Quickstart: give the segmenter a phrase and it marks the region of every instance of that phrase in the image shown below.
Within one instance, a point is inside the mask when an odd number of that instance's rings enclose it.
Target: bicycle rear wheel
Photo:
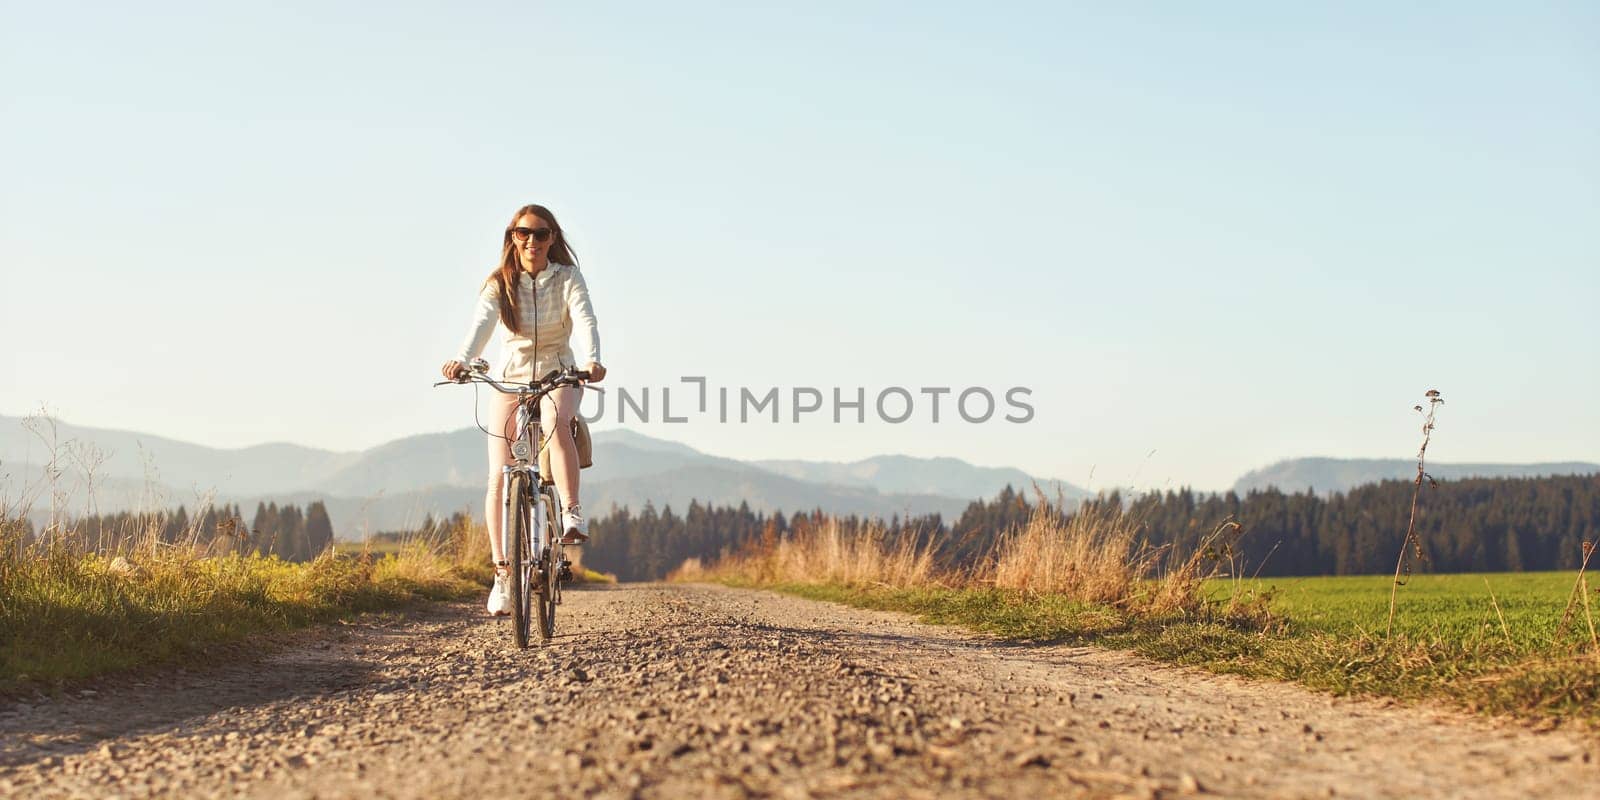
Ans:
[[[507,502],[511,507],[509,536],[510,588],[514,642],[519,649],[528,647],[531,619],[530,596],[535,588],[531,585],[529,567],[534,557],[531,545],[531,532],[529,507],[532,497],[528,489],[526,476],[520,473],[513,473],[508,487]]]

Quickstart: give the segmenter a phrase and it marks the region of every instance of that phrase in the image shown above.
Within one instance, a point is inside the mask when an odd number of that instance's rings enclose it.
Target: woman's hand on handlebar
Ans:
[[[448,380],[460,382],[464,380],[469,373],[464,363],[456,360],[451,360],[444,363],[441,371],[444,377]]]
[[[595,383],[600,382],[606,374],[606,368],[597,362],[589,362],[585,370],[589,373],[588,382]]]

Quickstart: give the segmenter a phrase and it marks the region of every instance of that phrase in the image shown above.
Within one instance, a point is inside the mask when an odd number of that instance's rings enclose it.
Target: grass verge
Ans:
[[[215,554],[214,548],[163,544],[146,537],[117,556],[86,551],[82,546],[28,542],[0,521],[0,693],[10,693],[152,664],[206,658],[254,634],[276,632],[432,600],[479,598],[494,576],[485,531],[464,517],[425,534],[364,543],[340,543],[310,562],[294,563],[255,554]],[[615,577],[574,564],[575,583],[615,583]]]
[[[1415,622],[1387,640],[1349,625],[1333,629],[1286,619],[1264,631],[1219,617],[1207,619],[1131,614],[1117,608],[1050,595],[1032,596],[1004,589],[925,587],[903,588],[806,583],[761,584],[722,577],[719,583],[776,591],[868,609],[908,612],[929,623],[958,625],[1012,640],[1093,645],[1130,650],[1157,660],[1248,677],[1288,681],[1340,695],[1376,695],[1408,700],[1443,699],[1469,710],[1551,720],[1571,719],[1600,724],[1600,658],[1582,651],[1581,639],[1555,643],[1530,636],[1521,642],[1502,638],[1498,628],[1465,638]],[[1375,605],[1385,607],[1387,598],[1379,594]],[[1386,588],[1387,577],[1373,579]]]
[[[69,552],[0,559],[0,693],[158,663],[203,658],[254,633],[279,631],[423,601],[476,596],[482,588],[442,558],[420,547],[373,558],[342,556],[329,552],[310,562],[296,564],[257,555],[199,558],[178,554],[135,561]]]
[[[959,625],[1012,640],[1085,644],[1131,650],[1153,659],[1248,677],[1288,681],[1336,694],[1443,700],[1473,711],[1600,724],[1600,639],[1588,629],[1589,616],[1575,616],[1575,593],[1591,591],[1576,573],[1416,576],[1402,589],[1393,633],[1385,637],[1391,579],[1386,576],[1237,580],[1214,577],[1237,569],[1227,559],[1229,529],[1222,527],[1188,556],[1138,546],[1127,519],[1114,510],[1063,518],[1046,510],[1000,540],[994,552],[964,570],[940,569],[920,551],[874,530],[850,532],[834,521],[703,564],[691,558],[669,578],[767,589],[870,609],[909,612],[928,622]]]

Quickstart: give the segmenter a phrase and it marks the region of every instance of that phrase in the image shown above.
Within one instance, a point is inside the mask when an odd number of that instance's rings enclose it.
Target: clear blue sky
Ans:
[[[881,452],[957,456],[1093,485],[1226,487],[1242,471],[1291,455],[1408,457],[1418,442],[1411,406],[1430,387],[1447,395],[1433,452],[1442,461],[1600,460],[1600,145],[1600,14],[1593,3],[1328,4],[1236,3],[1062,4],[822,3],[739,9],[713,3],[296,3],[8,4],[0,31],[1,414],[22,414],[44,403],[72,423],[142,430],[226,447],[281,440],[345,450],[471,423],[470,392],[426,388],[439,363],[456,347],[510,211],[526,201],[551,205],[576,243],[591,287],[614,384],[638,388],[706,374],[714,386],[1031,386],[1032,423],[782,424],[652,424],[639,429],[731,457],[854,459]]]

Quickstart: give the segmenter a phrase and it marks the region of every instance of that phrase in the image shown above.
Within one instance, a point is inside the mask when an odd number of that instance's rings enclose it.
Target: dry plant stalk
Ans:
[[[1425,456],[1434,428],[1437,408],[1444,403],[1439,390],[1430,389],[1425,394],[1429,404],[1426,410],[1420,405],[1413,407],[1416,412],[1425,416],[1422,428],[1423,439],[1417,455],[1417,471],[1407,530],[1401,546],[1391,590],[1391,599],[1385,635],[1386,640],[1390,637],[1397,604],[1398,589],[1410,575],[1410,566],[1407,554],[1414,549],[1416,559],[1420,561],[1425,559],[1420,540],[1415,531],[1418,503],[1424,479],[1436,487],[1436,483],[1425,471]]]
[[[60,538],[60,531],[65,525],[67,494],[62,485],[63,469],[60,463],[64,445],[60,442],[57,422],[43,406],[36,412],[28,415],[23,421],[22,426],[39,440],[45,449],[48,459],[43,466],[43,484],[50,489],[50,517],[39,537],[52,541]]]
[[[1591,558],[1596,550],[1600,550],[1600,543],[1594,543],[1586,541],[1582,543],[1582,559],[1573,591],[1569,595],[1569,600],[1555,634],[1555,639],[1559,640],[1564,634],[1572,618],[1580,596],[1583,601],[1586,615],[1590,615],[1587,596],[1587,585],[1585,572]],[[1588,623],[1591,630],[1591,637],[1594,638],[1595,629],[1591,618]],[[1600,642],[1595,645],[1600,650]]]
[[[1591,643],[1597,654],[1600,654],[1600,635],[1597,634],[1590,607],[1589,595],[1586,579],[1580,578],[1582,585],[1582,593],[1585,616],[1591,637]]]
[[[1509,629],[1495,595],[1486,577],[1483,580],[1491,598],[1491,602],[1501,625],[1503,633],[1508,643],[1512,643],[1512,640]]]

